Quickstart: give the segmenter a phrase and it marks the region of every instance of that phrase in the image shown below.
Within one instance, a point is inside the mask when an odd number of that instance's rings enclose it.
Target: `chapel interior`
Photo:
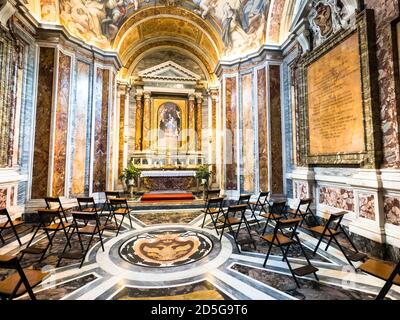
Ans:
[[[400,300],[400,0],[0,0],[0,300]]]

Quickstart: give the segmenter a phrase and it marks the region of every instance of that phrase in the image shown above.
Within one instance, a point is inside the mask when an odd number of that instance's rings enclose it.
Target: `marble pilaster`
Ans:
[[[37,102],[35,132],[34,154],[33,159],[32,186],[32,190],[31,195],[32,199],[39,199],[47,196],[49,161],[50,133],[52,102],[54,64],[55,50],[54,48],[40,47],[39,67],[37,95]]]
[[[200,94],[196,96],[196,142],[197,140],[196,147],[197,151],[201,152],[202,150],[202,105],[203,99],[201,95],[202,94]]]
[[[211,141],[210,146],[211,148],[210,153],[210,157],[211,171],[213,172],[212,177],[212,183],[216,183],[217,181],[217,164],[216,166],[217,160],[217,116],[217,106],[219,98],[219,94],[218,89],[212,89],[211,92]]]
[[[265,67],[261,69],[257,70],[257,87],[258,121],[258,150],[259,180],[259,186],[260,190],[265,192],[269,190],[268,160],[268,128],[267,124],[268,122],[266,100],[266,72]]]
[[[195,109],[195,97],[192,93],[189,96],[189,103],[188,101],[189,107],[189,111],[188,109],[189,117],[189,122],[188,126],[189,132],[188,151],[191,152],[195,151],[196,141],[196,125],[195,116],[196,118]]]
[[[225,93],[226,115],[225,117],[226,121],[225,125],[226,129],[225,134],[225,144],[226,150],[223,159],[225,159],[226,180],[225,185],[226,190],[238,190],[237,173],[237,145],[236,141],[237,137],[237,77],[228,77],[225,79],[226,83],[225,88],[226,92]]]
[[[54,145],[53,153],[54,157],[53,164],[52,189],[51,196],[64,196],[65,194],[66,169],[67,147],[68,117],[70,96],[71,74],[71,57],[60,51],[59,53],[58,70],[58,77],[56,105],[55,112],[56,110],[55,120]]]

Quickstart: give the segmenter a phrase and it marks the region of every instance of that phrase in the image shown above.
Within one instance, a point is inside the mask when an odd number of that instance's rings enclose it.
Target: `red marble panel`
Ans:
[[[384,199],[384,211],[386,219],[386,222],[395,225],[400,226],[400,197],[388,196],[387,195]]]
[[[35,127],[35,140],[32,177],[32,199],[38,199],[47,196],[48,175],[49,157],[50,134],[53,82],[54,62],[55,48],[40,48],[39,67],[37,95],[37,103]]]
[[[265,192],[269,190],[268,177],[268,146],[267,123],[266,94],[266,74],[265,67],[257,71],[257,87],[258,119],[258,141],[259,163],[259,182],[260,190]]]
[[[7,201],[7,188],[0,188],[0,208],[2,208],[6,207]]]
[[[254,172],[255,168],[254,159],[254,147],[255,143],[254,134],[254,125],[255,125],[253,116],[254,114],[253,110],[252,87],[252,74],[247,74],[242,77],[242,97],[243,119],[243,142],[242,146],[243,168],[243,176],[242,180],[243,186],[243,190],[250,193],[254,192]]]
[[[354,211],[354,191],[339,188],[325,187],[321,187],[319,190],[319,203],[328,206],[349,211]]]
[[[66,153],[67,145],[68,121],[68,114],[70,94],[71,64],[71,58],[61,52],[59,54],[58,77],[57,95],[56,116],[56,120],[54,136],[54,156],[53,175],[52,196],[64,196],[65,194]]]
[[[283,193],[283,177],[282,154],[282,141],[281,118],[281,108],[280,85],[280,66],[269,66],[270,89],[270,105],[271,127],[271,144],[272,184],[271,188],[272,193],[279,194]]]
[[[10,189],[10,205],[12,206],[16,205],[15,200],[15,188],[13,185]]]
[[[399,76],[395,69],[395,52],[397,49],[392,46],[397,42],[393,41],[396,36],[392,28],[392,22],[399,17],[399,1],[395,0],[365,0],[365,4],[367,8],[374,9],[375,13],[376,30],[377,38],[377,65],[379,76],[380,103],[383,139],[383,167],[388,168],[400,168],[399,126],[399,118],[397,104],[398,97],[395,96],[399,93],[396,89],[396,82]]]
[[[375,220],[376,215],[375,212],[375,199],[374,195],[362,194],[360,192],[359,197],[359,216],[370,220]]]
[[[108,112],[109,104],[108,106],[109,94],[109,70],[98,68],[96,72],[95,93],[96,98],[95,102],[94,135],[94,153],[93,176],[93,192],[100,192],[105,191],[106,187],[107,154],[107,142],[108,120]]]
[[[304,182],[294,182],[294,195],[295,199],[304,199],[309,197],[308,192],[308,184]]]
[[[237,182],[237,164],[236,160],[237,150],[236,139],[237,129],[237,82],[236,77],[226,78],[226,90],[225,94],[226,108],[226,156],[223,158],[227,161],[226,164],[226,190],[237,190],[238,187]]]
[[[87,133],[87,125],[89,110],[89,81],[90,65],[79,61],[77,63],[77,86],[76,90],[77,100],[76,106],[74,111],[73,128],[72,134],[73,142],[71,158],[72,165],[71,168],[71,195],[82,195],[85,191],[85,175],[86,161]]]

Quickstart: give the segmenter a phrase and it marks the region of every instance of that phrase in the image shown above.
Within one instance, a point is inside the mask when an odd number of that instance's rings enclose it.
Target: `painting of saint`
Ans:
[[[178,147],[179,137],[182,127],[181,111],[179,107],[175,103],[171,102],[166,102],[159,107],[158,112],[158,127],[159,133],[158,146],[162,148],[172,149],[176,149]]]

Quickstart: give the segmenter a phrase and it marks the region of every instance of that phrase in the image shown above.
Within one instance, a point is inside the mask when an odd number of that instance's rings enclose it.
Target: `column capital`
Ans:
[[[196,98],[198,104],[202,103],[203,98],[201,93],[197,93],[195,94]]]
[[[143,92],[139,91],[138,90],[135,94],[136,101],[137,100],[141,100],[143,95]]]
[[[194,101],[195,99],[195,94],[191,93],[189,95],[189,101]]]
[[[150,99],[151,97],[151,92],[145,91],[147,92],[143,92],[144,99]]]

